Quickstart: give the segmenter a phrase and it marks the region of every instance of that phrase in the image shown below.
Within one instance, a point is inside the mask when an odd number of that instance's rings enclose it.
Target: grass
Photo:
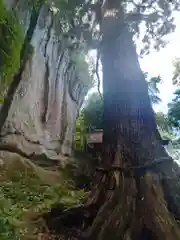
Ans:
[[[36,236],[40,230],[41,224],[43,222],[37,224],[36,218],[44,212],[46,212],[52,207],[61,204],[66,208],[71,207],[77,204],[80,204],[85,195],[83,190],[78,191],[74,189],[73,184],[67,181],[57,181],[49,181],[55,173],[56,178],[57,176],[57,172],[45,170],[31,163],[29,160],[20,158],[18,159],[11,166],[1,169],[0,184],[0,240],[29,239],[25,236]],[[60,177],[59,180],[63,178],[62,177],[59,172]],[[42,179],[42,171],[44,175]]]

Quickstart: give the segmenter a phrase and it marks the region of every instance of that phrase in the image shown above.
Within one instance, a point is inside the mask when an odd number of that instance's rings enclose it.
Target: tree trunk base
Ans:
[[[134,177],[125,178],[121,175],[121,186],[120,186],[113,190],[107,190],[104,200],[104,202],[99,208],[99,204],[93,203],[78,207],[63,211],[61,210],[54,210],[44,217],[48,226],[50,231],[58,233],[60,235],[66,237],[63,239],[73,239],[106,240],[115,239],[130,240],[180,240],[180,229],[172,213],[168,209],[168,205],[165,200],[163,191],[157,175],[148,172],[142,177],[138,179],[132,178]],[[55,212],[53,216],[53,211]]]
[[[87,207],[83,206],[79,206],[65,210],[60,206],[56,206],[58,207],[53,208],[50,212],[46,213],[42,216],[46,223],[48,228],[51,233],[56,235],[57,236],[62,237],[62,239],[68,239],[66,240],[73,239],[82,239],[83,235],[83,232],[91,225],[93,221],[96,216],[95,212],[95,208],[92,206]]]

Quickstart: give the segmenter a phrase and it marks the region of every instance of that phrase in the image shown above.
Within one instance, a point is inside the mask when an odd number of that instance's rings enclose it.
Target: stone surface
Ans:
[[[79,78],[78,72],[76,64],[71,64],[71,57],[72,53],[61,38],[61,34],[59,29],[57,16],[53,18],[48,5],[44,5],[41,11],[31,44],[34,49],[33,55],[26,66],[21,83],[16,93],[1,135],[0,144],[4,144],[24,152],[26,156],[41,155],[45,156],[50,159],[66,159],[62,156],[70,155],[76,118],[80,107],[87,92],[87,88]],[[25,23],[25,31],[27,28],[30,15],[28,11],[27,14],[19,15],[21,20]],[[13,7],[13,0],[10,0],[8,7]],[[17,6],[17,11],[20,12],[21,7]]]

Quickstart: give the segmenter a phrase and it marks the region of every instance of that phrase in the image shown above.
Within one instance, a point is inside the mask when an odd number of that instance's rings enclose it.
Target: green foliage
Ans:
[[[90,95],[84,105],[84,107],[81,112],[79,117],[76,122],[75,136],[74,138],[75,150],[78,151],[82,152],[85,150],[86,138],[86,134],[90,131],[94,129],[102,129],[103,127],[103,102],[101,98],[98,93],[94,93]]]
[[[165,114],[162,112],[156,112],[155,115],[157,126],[160,134],[163,139],[171,139],[175,137],[175,133],[173,131],[173,127],[171,122],[169,116]]]
[[[175,94],[175,96],[171,103],[168,104],[168,109],[169,107],[168,114],[171,124],[176,128],[179,128],[180,126],[180,89],[177,89],[174,94]]]
[[[80,80],[84,86],[85,87],[87,87],[88,91],[94,84],[94,72],[93,70],[94,68],[92,59],[88,58],[86,54],[83,52],[79,50],[75,50],[72,52],[71,59],[74,64],[75,64],[78,75],[78,81]]]
[[[158,88],[158,84],[162,81],[161,80],[160,76],[154,77],[149,78],[148,75],[148,73],[144,73],[145,78],[148,84],[148,86],[149,96],[152,104],[157,104],[161,102],[161,100],[159,96],[159,92],[160,93]]]
[[[10,82],[14,73],[16,72],[19,67],[20,63],[20,52],[23,41],[23,38],[20,24],[17,21],[14,15],[11,11],[6,10],[6,9],[4,5],[3,0],[0,0],[0,101],[2,101],[4,93]]]
[[[0,239],[5,240],[14,239],[21,239],[21,236],[25,234],[35,234],[37,231],[37,226],[32,226],[29,218],[32,218],[43,212],[47,211],[52,207],[61,204],[66,208],[70,207],[76,204],[80,204],[82,199],[86,196],[83,190],[75,191],[73,185],[67,182],[50,185],[46,184],[39,179],[36,173],[31,170],[24,169],[26,170],[22,171],[22,169],[14,171],[13,175],[0,182]]]
[[[61,14],[61,18],[63,18],[64,24],[68,34],[73,36],[77,40],[81,42],[84,41],[87,43],[90,48],[97,48],[98,44],[97,43],[100,35],[102,34],[97,26],[102,24],[103,15],[103,11],[109,10],[108,7],[113,8],[111,7],[117,8],[117,12],[123,9],[124,15],[124,19],[120,18],[119,24],[122,25],[122,19],[127,23],[129,23],[134,34],[139,37],[140,35],[140,24],[143,24],[144,30],[145,31],[141,31],[142,41],[142,49],[141,54],[149,53],[150,49],[154,48],[158,50],[160,47],[164,47],[166,43],[164,36],[172,32],[175,28],[174,19],[172,16],[173,10],[180,10],[180,4],[178,0],[174,0],[170,1],[162,0],[155,1],[153,0],[125,1],[121,1],[121,8],[117,7],[116,1],[112,2],[112,4],[108,4],[109,1],[97,1],[91,0],[87,1],[83,0],[60,1],[56,0],[55,3],[56,6],[61,5],[60,10]],[[122,14],[120,13],[116,15],[122,16]]]
[[[157,125],[158,125],[160,130],[166,132],[168,132],[172,130],[171,127],[168,117],[162,112],[159,112],[155,113],[155,114]]]
[[[75,132],[74,141],[74,149],[79,152],[83,152],[85,151],[86,137],[87,129],[85,123],[84,116],[85,115],[81,114],[80,115],[76,122]]]
[[[86,127],[86,129],[90,130],[97,129],[102,129],[103,127],[103,101],[99,95],[98,93],[92,93],[94,94],[90,95],[86,103],[85,104],[84,109],[83,109],[81,114],[84,116],[84,120]]]

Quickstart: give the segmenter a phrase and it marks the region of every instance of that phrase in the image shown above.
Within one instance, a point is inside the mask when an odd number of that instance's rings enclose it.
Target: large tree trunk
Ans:
[[[179,172],[179,168],[167,154],[161,144],[157,129],[154,115],[148,94],[148,87],[139,65],[138,58],[129,27],[124,21],[123,12],[121,8],[119,0],[105,1],[103,20],[101,27],[102,37],[101,55],[103,70],[104,116],[104,149],[102,161],[98,167],[93,180],[93,188],[85,204],[84,209],[80,208],[71,209],[62,216],[60,222],[63,223],[66,218],[73,219],[80,213],[83,218],[89,207],[89,212],[92,217],[88,219],[90,227],[83,233],[83,239],[96,240],[121,240],[119,239],[128,240],[163,240],[175,240],[180,239],[180,231],[178,225],[178,220],[180,216],[179,198],[180,194]],[[115,18],[113,8],[117,9],[118,18]],[[109,2],[111,6],[107,4]]]
[[[177,174],[178,170],[172,159],[168,156],[157,137],[157,130],[154,116],[148,93],[148,87],[140,68],[136,51],[128,25],[122,24],[121,26],[117,25],[117,20],[110,15],[104,18],[102,49],[101,50],[103,73],[104,107],[104,147],[103,160],[95,175],[95,182],[94,187],[88,199],[87,205],[94,204],[97,209],[97,214],[91,226],[85,234],[85,238],[102,240],[115,239],[160,239],[180,239],[180,232],[175,217],[171,212],[175,213],[180,216],[176,198],[172,195],[179,192]]]
[[[72,62],[72,58],[80,53],[78,50],[73,48],[73,42],[70,47],[68,41],[64,39],[60,23],[61,13],[55,14],[51,11],[51,3],[43,4],[39,13],[37,7],[32,15],[31,7],[24,10],[25,0],[19,0],[15,12],[19,22],[23,22],[22,31],[25,41],[21,53],[22,64],[18,72],[14,77],[10,86],[0,113],[0,158],[7,159],[4,155],[4,151],[20,154],[21,156],[29,158],[36,162],[47,166],[57,164],[64,166],[68,161],[69,157],[72,153],[71,149],[73,138],[75,123],[79,109],[88,90],[91,86],[91,79],[84,81],[82,74],[81,62]],[[30,44],[33,50],[33,54],[28,58],[26,52]]]
[[[14,75],[10,85],[8,89],[7,94],[4,100],[2,107],[0,111],[1,118],[0,119],[0,133],[8,115],[9,110],[11,106],[11,104],[13,100],[14,95],[21,81],[23,73],[30,56],[31,40],[33,36],[34,31],[36,27],[40,11],[41,7],[42,6],[36,6],[38,7],[33,6],[31,15],[29,27],[27,31],[26,37],[25,37],[24,41],[20,54],[20,66],[18,70]]]

